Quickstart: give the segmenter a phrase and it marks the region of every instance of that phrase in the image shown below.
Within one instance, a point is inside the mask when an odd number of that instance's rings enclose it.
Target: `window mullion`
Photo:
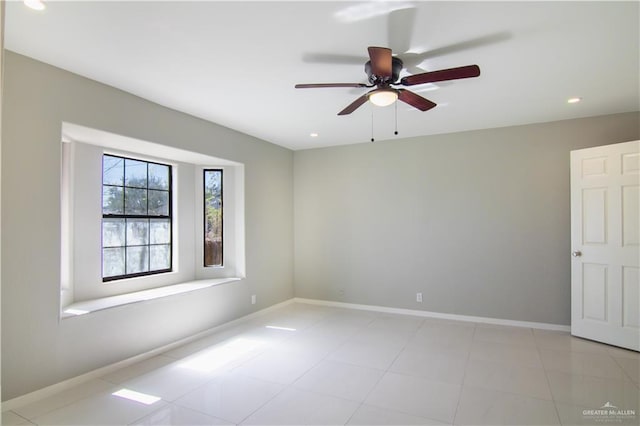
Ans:
[[[125,218],[125,227],[124,244],[125,242],[124,249],[124,272],[126,276],[128,269],[128,264],[127,266],[128,260],[128,218]]]

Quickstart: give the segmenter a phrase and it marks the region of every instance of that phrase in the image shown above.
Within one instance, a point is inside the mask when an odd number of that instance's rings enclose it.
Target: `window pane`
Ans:
[[[103,184],[116,185],[122,186],[124,181],[124,159],[122,158],[105,155],[103,157]]]
[[[125,159],[125,186],[129,186],[141,188],[147,188],[147,162],[130,159]]]
[[[169,195],[168,191],[148,190],[148,197],[149,215],[160,215],[167,216],[169,213]]]
[[[150,271],[157,270],[169,269],[171,264],[170,259],[170,245],[160,245],[150,246]]]
[[[127,247],[126,252],[126,273],[129,274],[144,272],[147,272],[149,267],[149,246],[143,246],[141,247]]]
[[[124,203],[123,196],[123,187],[103,186],[103,196],[102,200],[103,206],[103,214],[123,214],[123,207]]]
[[[125,188],[125,214],[142,215],[147,215],[147,189]]]
[[[126,232],[127,242],[127,246],[145,245],[149,244],[149,219],[127,219],[127,228]]]
[[[148,167],[149,177],[149,182],[148,187],[151,189],[158,189],[169,190],[169,166],[157,164],[149,163]]]
[[[125,245],[125,219],[110,219],[104,218],[102,226],[102,247],[119,247]]]
[[[170,219],[151,219],[150,222],[150,244],[166,244],[170,243]]]
[[[205,256],[204,263],[205,266],[218,266],[222,265],[223,244],[222,239],[223,224],[222,219],[222,170],[204,170],[204,200],[205,232],[205,243],[204,252]]]
[[[110,277],[122,275],[125,273],[125,248],[103,248],[103,277]]]
[[[221,208],[222,204],[222,170],[205,170],[204,174],[205,194],[205,202],[208,207],[215,208]]]

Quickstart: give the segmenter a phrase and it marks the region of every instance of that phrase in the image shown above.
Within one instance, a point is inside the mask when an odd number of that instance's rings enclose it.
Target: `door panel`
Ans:
[[[586,149],[571,152],[571,184],[572,274],[572,334],[582,337],[640,351],[640,141],[624,143]]]
[[[623,154],[622,160],[623,162],[622,167],[622,171],[624,175],[636,174],[636,175],[640,173],[640,154],[636,153],[629,153],[627,154]]]
[[[623,241],[623,246],[637,246],[640,242],[640,185],[629,185],[622,188],[622,199],[623,221],[622,225]]]
[[[583,266],[583,301],[582,318],[586,320],[607,321],[607,297],[608,293],[607,288],[607,265],[591,264],[584,263]]]
[[[583,190],[583,244],[606,244],[607,218],[607,188],[590,188]]]
[[[623,327],[629,327],[637,329],[640,334],[640,309],[638,301],[640,300],[640,268],[630,267],[623,267],[623,299],[624,303],[623,308]]]
[[[587,158],[582,160],[581,173],[583,177],[596,176],[601,176],[606,175],[607,171],[607,157],[598,157],[594,158]]]

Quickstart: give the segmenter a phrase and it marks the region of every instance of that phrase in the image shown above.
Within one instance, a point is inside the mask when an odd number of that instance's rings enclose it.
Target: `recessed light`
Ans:
[[[567,100],[567,103],[573,104],[574,103],[578,103],[583,99],[579,97],[572,97]]]
[[[45,9],[47,7],[46,6],[43,1],[39,0],[24,0],[24,4],[28,7],[32,9],[40,11]]]
[[[310,137],[313,137],[314,138],[319,136],[319,134],[314,132],[315,133],[310,133]]]

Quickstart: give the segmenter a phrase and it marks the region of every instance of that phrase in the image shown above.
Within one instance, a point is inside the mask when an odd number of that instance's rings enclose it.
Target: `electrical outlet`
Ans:
[[[416,302],[420,302],[420,304],[423,300],[422,297],[422,293],[420,292],[418,293],[416,293]]]
[[[256,296],[255,294],[251,296],[251,303],[252,305],[256,304]]]

